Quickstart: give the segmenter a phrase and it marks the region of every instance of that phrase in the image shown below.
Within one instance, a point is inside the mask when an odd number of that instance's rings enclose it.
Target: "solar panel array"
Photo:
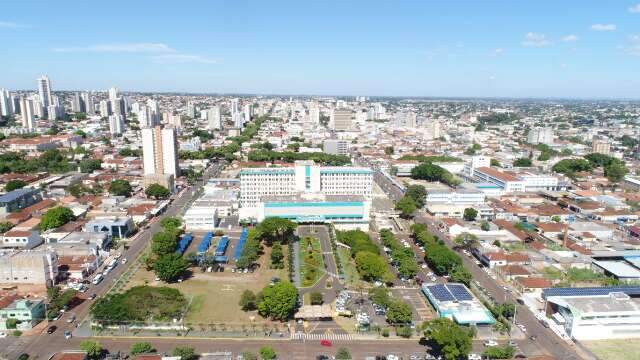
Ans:
[[[448,287],[448,288],[452,294],[458,301],[462,301],[473,300],[473,298],[469,292],[463,285],[455,284],[450,284],[446,286]]]
[[[472,296],[469,292],[463,285],[457,284],[449,284],[445,285],[440,284],[429,286],[428,288],[432,295],[439,301],[464,301],[473,300]]]
[[[613,292],[621,292],[625,293],[629,295],[640,295],[640,287],[586,287],[584,288],[548,288],[543,290],[543,298],[554,296],[598,296],[607,295]]]

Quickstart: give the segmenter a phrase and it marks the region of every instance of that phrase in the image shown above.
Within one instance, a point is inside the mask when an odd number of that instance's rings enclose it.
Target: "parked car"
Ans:
[[[65,339],[71,339],[72,337],[72,335],[70,331],[64,331],[64,335]]]
[[[74,314],[70,314],[67,320],[67,323],[71,323],[75,321],[75,317],[76,318]]]
[[[498,343],[496,341],[492,340],[485,340],[483,343],[484,346],[487,347],[491,347],[498,346]]]
[[[51,326],[47,329],[47,333],[50,334],[54,333],[56,331],[57,327],[58,326],[53,325]]]
[[[332,346],[332,342],[331,341],[326,339],[322,339],[320,342],[320,344],[321,346],[330,347]]]
[[[482,356],[479,354],[475,353],[471,353],[469,354],[468,355],[468,360],[482,360]]]

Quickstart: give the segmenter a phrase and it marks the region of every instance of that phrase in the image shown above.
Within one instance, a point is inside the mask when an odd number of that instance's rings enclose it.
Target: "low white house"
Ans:
[[[31,249],[41,244],[43,241],[38,231],[28,231],[12,230],[14,231],[9,231],[4,234],[1,244],[3,248],[30,249]]]

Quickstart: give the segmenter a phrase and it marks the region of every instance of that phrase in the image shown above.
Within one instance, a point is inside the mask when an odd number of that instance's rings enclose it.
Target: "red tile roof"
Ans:
[[[552,286],[552,282],[548,280],[543,278],[537,277],[519,277],[514,280],[519,283],[525,288],[548,288]]]

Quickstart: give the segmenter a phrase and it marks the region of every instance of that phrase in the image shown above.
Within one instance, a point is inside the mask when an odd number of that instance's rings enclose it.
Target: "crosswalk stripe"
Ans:
[[[353,340],[352,334],[341,333],[335,334],[328,334],[312,333],[308,334],[304,333],[296,333],[292,336],[294,340],[324,340],[322,339],[331,340],[343,340],[347,341],[349,340]]]

